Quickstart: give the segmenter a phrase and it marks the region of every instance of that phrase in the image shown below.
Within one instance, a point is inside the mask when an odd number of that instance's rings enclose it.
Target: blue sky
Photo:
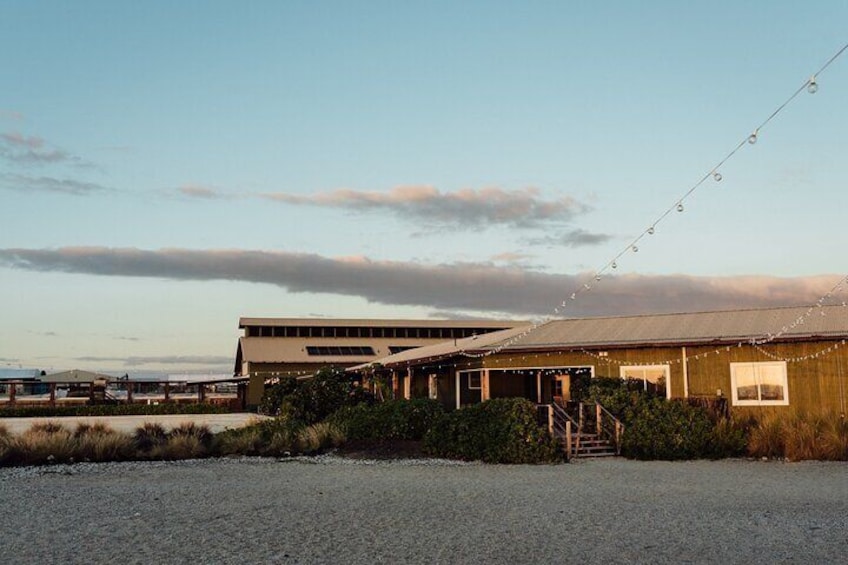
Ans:
[[[3,210],[0,234],[0,366],[140,371],[229,370],[241,316],[418,317],[487,316],[533,318],[546,315],[589,280],[593,288],[568,305],[567,316],[812,304],[846,274],[842,233],[848,122],[848,53],[817,77],[818,93],[803,92],[722,168],[723,181],[707,181],[661,223],[596,284],[592,276],[623,250],[845,44],[846,2],[718,2],[696,7],[677,2],[562,3],[558,2],[7,2],[0,4],[0,201]]]

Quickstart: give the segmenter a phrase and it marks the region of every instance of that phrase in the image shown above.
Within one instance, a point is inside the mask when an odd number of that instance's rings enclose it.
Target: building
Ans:
[[[454,408],[496,397],[524,397],[539,403],[549,403],[556,399],[569,399],[574,384],[581,378],[614,377],[641,381],[643,386],[669,398],[726,398],[732,412],[757,414],[766,411],[788,411],[845,414],[848,404],[848,308],[841,306],[825,306],[809,308],[778,308],[616,317],[553,320],[535,327],[513,329],[404,352],[376,360],[391,372],[397,397],[431,396],[440,399],[446,407]]]
[[[247,395],[247,405],[257,405],[261,401],[265,381],[279,376],[307,376],[326,366],[347,367],[372,362],[380,358],[426,345],[478,336],[516,326],[521,322],[484,320],[389,320],[341,319],[262,318],[241,318],[238,325],[244,332],[237,345],[234,374],[250,378]]]

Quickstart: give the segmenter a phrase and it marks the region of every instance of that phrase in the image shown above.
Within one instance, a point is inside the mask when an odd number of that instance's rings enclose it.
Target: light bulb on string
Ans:
[[[753,145],[754,144],[758,141],[758,130],[754,130],[750,135],[747,140],[749,144]]]
[[[807,86],[807,90],[809,94],[814,94],[817,92],[818,88],[815,75],[813,75],[809,81]]]
[[[682,202],[678,203],[676,208],[678,212],[683,212],[684,210],[684,206]]]
[[[723,177],[720,172],[715,171],[712,176],[716,182],[720,182],[721,181]]]
[[[634,245],[632,245],[631,249],[634,253],[639,251],[639,250],[638,246]]]
[[[648,234],[651,235],[655,234],[655,228],[654,226],[650,226],[647,231]]]
[[[617,265],[618,266],[616,261],[613,261],[611,264],[611,268],[613,269],[617,269]],[[844,306],[844,303],[843,304]]]

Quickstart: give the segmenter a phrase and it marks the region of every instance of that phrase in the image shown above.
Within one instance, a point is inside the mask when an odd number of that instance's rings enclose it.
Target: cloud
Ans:
[[[232,365],[233,358],[225,356],[201,355],[191,356],[175,355],[167,356],[141,356],[119,357],[87,356],[73,358],[77,361],[86,362],[120,362],[129,367],[136,367],[146,365],[203,365],[207,366]]]
[[[24,117],[22,113],[17,111],[8,110],[0,109],[0,119],[3,119],[13,121],[22,121]]]
[[[493,224],[524,228],[533,228],[550,223],[566,223],[590,209],[570,196],[548,201],[542,199],[538,190],[533,188],[511,191],[498,188],[465,189],[454,192],[442,192],[431,186],[401,186],[387,192],[361,191],[342,189],[308,196],[285,193],[267,193],[259,195],[267,199],[288,204],[342,209],[357,212],[385,211],[402,218],[414,218],[431,222],[441,227],[450,227],[454,229],[483,228]]]
[[[89,195],[93,193],[109,191],[110,189],[102,185],[70,179],[60,179],[44,176],[37,177],[14,174],[0,174],[0,187],[10,190],[22,192],[43,192],[58,193],[79,196]]]
[[[528,245],[533,245],[554,246],[559,247],[563,246],[570,247],[575,247],[597,245],[604,243],[612,239],[612,235],[597,233],[592,233],[582,229],[577,229],[557,234],[531,238],[527,238],[523,241]]]
[[[512,263],[522,263],[525,261],[534,257],[535,256],[531,254],[510,252],[504,252],[492,256],[490,259],[495,262]]]
[[[177,189],[177,192],[184,196],[200,199],[219,199],[226,198],[226,195],[215,189],[199,185],[188,184],[182,186]]]
[[[41,165],[48,164],[69,163],[81,166],[88,167],[92,165],[81,158],[61,149],[48,147],[44,139],[36,136],[28,136],[14,131],[10,132],[0,133],[0,157],[11,163],[29,165]]]
[[[428,265],[408,262],[374,261],[364,257],[340,259],[323,257],[315,254],[235,250],[196,250],[178,249],[142,250],[133,248],[68,247],[56,249],[0,249],[0,265],[33,271],[76,273],[104,276],[149,277],[176,280],[225,280],[272,284],[294,293],[324,293],[359,297],[375,304],[424,306],[432,309],[500,313],[523,316],[548,314],[576,288],[580,288],[590,275],[551,274],[514,266],[499,267],[489,263],[457,263]],[[812,304],[832,287],[836,276],[785,278],[765,276],[702,277],[683,275],[620,275],[606,277],[589,292],[582,292],[579,300],[570,303],[566,315],[614,315]]]

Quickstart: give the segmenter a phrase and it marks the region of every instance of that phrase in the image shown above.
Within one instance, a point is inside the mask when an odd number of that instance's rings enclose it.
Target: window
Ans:
[[[668,398],[670,397],[669,365],[647,365],[645,366],[622,366],[620,369],[620,375],[622,379],[641,382],[644,390]]]
[[[769,362],[731,363],[731,378],[732,400],[733,405],[742,406],[788,405],[787,367],[785,361]]]
[[[306,346],[306,351],[309,356],[374,356],[375,354],[373,347],[367,346]]]
[[[474,389],[481,389],[481,371],[473,371],[468,373],[468,388],[473,390]]]

